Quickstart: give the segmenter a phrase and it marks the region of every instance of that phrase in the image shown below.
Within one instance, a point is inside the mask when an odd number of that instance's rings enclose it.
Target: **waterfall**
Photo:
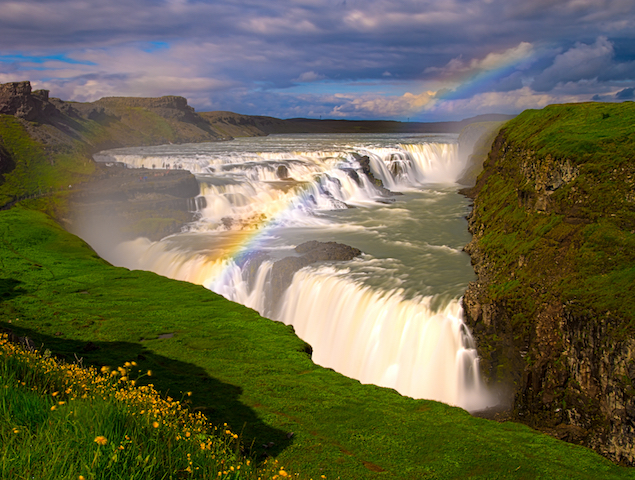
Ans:
[[[406,300],[398,291],[382,292],[358,284],[338,275],[328,268],[315,270],[302,270],[297,273],[287,291],[280,307],[279,319],[286,324],[293,325],[298,335],[314,347],[313,359],[317,363],[361,381],[395,389],[402,394],[418,398],[433,399],[470,409],[482,408],[479,397],[478,358],[470,336],[462,321],[461,308],[457,300],[452,300],[442,311],[433,311],[430,306],[431,297]]]
[[[169,153],[108,152],[107,157],[131,166],[185,168],[197,174],[201,194],[195,203],[200,220],[189,226],[188,231],[156,242],[139,239],[118,245],[113,251],[99,253],[116,265],[155,271],[161,275],[202,285],[265,316],[292,325],[299,336],[313,346],[313,361],[361,381],[391,388],[407,396],[437,400],[472,410],[482,409],[491,402],[481,382],[476,349],[464,322],[454,280],[450,284],[451,295],[439,287],[426,286],[436,272],[424,275],[405,261],[382,260],[378,255],[365,254],[352,262],[309,265],[295,272],[282,296],[271,291],[272,266],[279,259],[292,254],[298,238],[341,235],[384,238],[387,221],[418,221],[417,216],[401,207],[389,207],[397,199],[378,187],[364,174],[360,159],[366,156],[372,173],[391,192],[404,192],[419,199],[421,189],[431,184],[451,184],[463,169],[454,143],[424,142],[419,144],[395,143],[388,144],[347,145],[334,148],[261,151],[245,149],[180,154],[173,146]],[[418,259],[432,258],[438,264],[445,264],[450,256],[462,255],[459,246],[431,245],[417,238],[401,239],[396,229],[390,243],[414,248]],[[368,211],[378,219],[371,226],[363,219],[351,224],[341,220]],[[431,189],[423,204],[427,205],[448,194]]]

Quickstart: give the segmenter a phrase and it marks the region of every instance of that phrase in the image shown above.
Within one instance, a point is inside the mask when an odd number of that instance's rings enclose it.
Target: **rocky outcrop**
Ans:
[[[36,121],[44,117],[54,114],[55,108],[49,103],[49,92],[46,90],[40,90],[32,91],[30,82],[26,81],[22,82],[15,82],[0,85],[0,114],[13,115],[27,121]]]
[[[292,282],[293,277],[297,271],[309,265],[321,262],[330,262],[349,261],[363,253],[358,249],[347,245],[331,242],[309,241],[299,245],[295,249],[296,255],[287,256],[281,259],[273,260],[267,252],[259,251],[252,251],[240,256],[236,260],[246,277],[247,284],[253,287],[260,267],[264,261],[273,261],[269,277],[264,288],[265,296],[264,314],[272,316],[279,306],[279,302],[283,297],[286,290]]]
[[[376,178],[373,173],[370,167],[370,159],[367,155],[362,156],[356,153],[353,153],[353,157],[357,160],[361,167],[363,174],[368,178],[371,183],[382,195],[387,197],[389,196],[400,195],[400,193],[393,192],[385,188],[381,179]],[[350,173],[356,175],[356,172],[352,172]]]
[[[186,98],[178,96],[165,96],[156,98],[130,97],[105,97],[93,102],[93,105],[104,108],[104,112],[110,111],[115,112],[120,112],[131,108],[148,110],[156,114],[166,120],[187,123],[194,125],[211,135],[216,140],[224,137],[213,130],[208,122],[196,113],[194,108],[188,105]]]
[[[347,261],[361,255],[362,252],[356,248],[334,242],[329,242],[309,241],[297,246],[294,250],[301,256],[292,256],[286,257],[275,262],[272,268],[271,275],[271,280],[272,298],[280,298],[286,289],[291,283],[294,274],[303,267],[319,262],[336,261]]]
[[[635,121],[635,107],[626,105],[609,107],[616,118],[614,125],[600,122],[609,116],[602,105],[552,106],[542,112],[526,112],[505,126],[496,139],[474,188],[466,191],[475,201],[468,219],[472,240],[465,248],[471,257],[478,280],[470,284],[463,300],[466,321],[476,339],[482,367],[490,384],[501,389],[501,403],[508,408],[505,417],[520,421],[567,441],[585,445],[618,462],[635,466],[635,354],[633,301],[635,297],[634,252],[635,212],[635,165],[629,155],[633,142],[627,138]],[[577,127],[568,131],[569,124]]]
[[[107,97],[91,103],[65,102],[56,98],[49,98],[49,92],[45,90],[32,91],[30,81],[0,84],[0,114],[12,115],[23,122],[32,138],[44,144],[52,151],[83,149],[90,153],[109,148],[177,143],[216,141],[229,138],[213,129],[209,122],[195,112],[184,97],[172,96],[149,98]]]
[[[199,193],[198,183],[191,173],[181,170],[128,169],[124,167],[97,165],[97,170],[90,181],[73,187],[70,192],[67,213],[59,219],[67,230],[85,239],[100,252],[105,252],[122,241],[143,237],[156,241],[168,235],[181,231],[182,226],[195,220],[195,214],[192,207],[193,198]]]

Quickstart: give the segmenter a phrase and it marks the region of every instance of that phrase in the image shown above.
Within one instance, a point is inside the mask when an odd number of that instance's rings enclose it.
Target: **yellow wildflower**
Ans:
[[[152,370],[148,370],[147,372],[147,376],[152,376]]]
[[[102,446],[107,444],[107,440],[106,437],[102,436],[97,436],[94,440],[97,444]]]
[[[154,428],[158,428],[159,426],[159,422],[155,421],[154,421],[152,425]]]
[[[78,480],[85,480],[85,477],[83,475],[79,475]]]
[[[288,475],[288,474],[285,470],[281,469],[278,473],[281,477],[287,477]]]

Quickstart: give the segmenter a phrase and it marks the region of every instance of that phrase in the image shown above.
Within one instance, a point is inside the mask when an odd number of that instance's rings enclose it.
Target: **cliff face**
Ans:
[[[197,181],[189,172],[130,171],[120,168],[108,169],[91,161],[91,155],[100,150],[110,148],[171,143],[216,141],[227,137],[217,131],[188,105],[185,98],[173,96],[154,98],[105,98],[93,103],[74,103],[48,97],[48,92],[43,90],[33,92],[29,81],[0,85],[0,208],[8,208],[22,200],[37,200],[42,208],[71,230],[108,225],[116,220],[120,225],[118,236],[111,227],[106,236],[112,242],[142,235],[154,239],[179,231],[182,225],[194,219],[188,199],[198,194]]]
[[[635,314],[635,155],[635,106],[626,103],[617,105],[589,104],[551,106],[541,111],[527,111],[506,125],[496,138],[475,188],[465,192],[475,199],[468,221],[474,239],[465,248],[471,254],[478,281],[471,283],[463,299],[467,320],[474,333],[488,380],[509,392],[505,399],[511,417],[571,442],[583,444],[618,462],[635,465]]]
[[[29,81],[4,84],[0,84],[0,114],[4,114],[13,115],[19,118],[29,121],[33,121],[44,115],[51,114],[54,108],[48,101],[48,91],[42,90],[32,91]]]

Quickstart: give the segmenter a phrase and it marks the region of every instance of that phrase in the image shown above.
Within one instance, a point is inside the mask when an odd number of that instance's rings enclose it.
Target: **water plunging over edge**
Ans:
[[[122,244],[104,257],[112,263],[134,269],[150,270],[169,277],[203,285],[229,299],[253,308],[263,315],[293,326],[299,336],[313,346],[313,362],[364,382],[392,388],[407,396],[437,400],[473,411],[491,406],[492,400],[480,378],[477,353],[471,336],[463,321],[459,298],[454,298],[441,307],[433,306],[434,295],[405,295],[403,289],[374,288],[354,278],[340,265],[311,265],[296,272],[284,294],[275,302],[270,299],[271,268],[279,252],[256,263],[238,260],[239,254],[268,248],[268,237],[281,229],[301,225],[308,228],[330,224],[319,212],[372,205],[391,200],[363,174],[360,158],[366,157],[371,171],[391,191],[408,191],[430,183],[452,183],[463,170],[454,143],[421,143],[395,146],[374,146],[303,152],[247,152],[216,154],[146,156],[108,153],[131,167],[176,166],[190,170],[199,178],[202,193],[197,203],[200,220],[189,227],[189,232],[156,242],[140,239]],[[195,243],[206,236],[215,238],[213,247],[182,248],[177,242],[186,239]]]

